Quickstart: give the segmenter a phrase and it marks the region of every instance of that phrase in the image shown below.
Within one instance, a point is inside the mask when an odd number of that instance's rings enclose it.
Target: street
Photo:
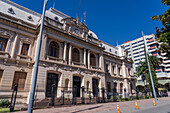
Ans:
[[[152,101],[152,99],[142,100],[138,100],[137,103],[138,101],[139,110],[135,109],[135,103],[134,101],[120,102],[119,101],[119,105],[121,113],[170,113],[170,97],[167,97],[163,98],[159,98],[156,106],[153,106]],[[74,106],[68,107],[52,108],[42,109],[34,110],[34,113],[67,113],[116,113],[116,102],[112,103],[103,103],[99,104],[83,105]],[[19,113],[26,113],[26,111],[19,111],[21,112],[16,112]]]

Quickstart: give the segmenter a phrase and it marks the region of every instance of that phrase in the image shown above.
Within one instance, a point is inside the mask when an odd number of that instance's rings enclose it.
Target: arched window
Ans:
[[[69,84],[69,79],[66,79],[65,82],[65,90],[68,90]]]
[[[86,84],[87,91],[89,91],[90,86],[89,88],[89,86],[90,84],[88,80]]]
[[[49,54],[49,56],[55,57],[59,58],[59,45],[55,42],[54,41],[50,43]]]
[[[92,66],[96,66],[96,59],[94,54],[90,54],[90,65]]]
[[[72,60],[74,62],[80,62],[80,53],[78,49],[76,48],[73,49]]]

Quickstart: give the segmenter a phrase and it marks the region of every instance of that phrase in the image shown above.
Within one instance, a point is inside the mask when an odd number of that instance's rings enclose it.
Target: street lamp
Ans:
[[[155,99],[155,102],[157,102],[157,99],[154,85],[151,71],[149,60],[148,56],[149,54],[148,55],[148,50],[145,37],[143,33],[142,31],[142,33],[144,41],[145,49],[147,62],[148,63],[149,73],[151,81],[153,91]]]
[[[37,49],[36,54],[35,63],[34,65],[32,78],[32,82],[30,91],[29,100],[28,109],[27,113],[31,113],[33,112],[33,108],[34,98],[35,90],[37,78],[38,69],[39,59],[41,47],[42,39],[43,28],[44,20],[46,5],[48,1],[49,0],[44,0],[44,4],[43,11],[41,19],[41,23],[39,35],[39,38],[37,39],[38,41],[36,51]]]

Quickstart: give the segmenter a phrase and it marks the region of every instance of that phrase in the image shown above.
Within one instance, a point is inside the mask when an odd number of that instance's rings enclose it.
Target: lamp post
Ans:
[[[37,39],[38,41],[36,51],[37,49],[36,53],[35,62],[33,70],[32,81],[30,92],[29,100],[28,109],[27,113],[31,113],[33,112],[33,108],[34,98],[35,90],[37,78],[38,69],[39,59],[41,47],[42,38],[43,28],[44,20],[46,5],[48,1],[49,0],[44,0],[44,4],[43,11],[41,18],[41,23],[39,35],[39,38]]]
[[[148,50],[145,37],[143,33],[142,31],[142,33],[144,41],[145,49],[147,62],[148,63],[149,73],[151,81],[153,91],[155,100],[156,103],[157,101],[157,99],[154,85],[152,75],[149,61],[148,54]]]

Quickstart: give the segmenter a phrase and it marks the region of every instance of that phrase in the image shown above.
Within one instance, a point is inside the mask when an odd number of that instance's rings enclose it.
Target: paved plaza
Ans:
[[[159,98],[157,104],[157,106],[153,106],[152,103],[152,99],[142,100],[138,100],[138,105],[140,109],[138,110],[135,109],[135,103],[134,101],[120,102],[119,103],[120,109],[122,113],[166,113],[170,112],[170,97],[167,97],[163,98]],[[34,113],[116,113],[116,102],[111,102],[113,103],[103,103],[99,104],[83,105],[73,106],[69,107],[51,108],[44,109],[34,110]],[[16,112],[19,113],[26,113],[26,111],[22,111],[20,112]]]

